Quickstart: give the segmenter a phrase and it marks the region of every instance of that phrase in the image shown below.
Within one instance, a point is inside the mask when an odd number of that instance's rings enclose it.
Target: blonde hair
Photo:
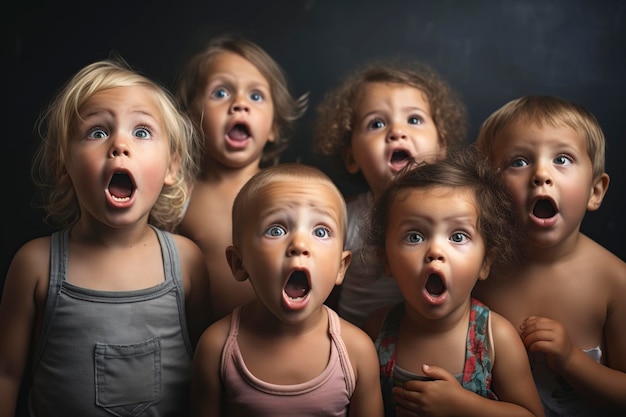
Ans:
[[[541,125],[545,123],[555,127],[567,126],[573,129],[584,137],[588,154],[592,163],[593,175],[595,179],[605,171],[605,137],[595,116],[583,107],[558,97],[542,95],[532,95],[518,98],[508,102],[490,115],[484,122],[479,132],[476,144],[486,156],[491,158],[495,140],[499,133],[508,126],[518,121],[527,121]]]
[[[314,136],[314,150],[326,155],[341,155],[344,150],[350,146],[355,117],[354,110],[360,96],[366,84],[376,82],[404,85],[418,89],[425,94],[430,105],[433,119],[436,126],[440,145],[444,147],[454,147],[463,143],[467,137],[468,122],[466,109],[460,97],[440,75],[427,65],[420,62],[406,62],[389,60],[381,63],[371,62],[353,72],[339,87],[327,94],[318,108]]]
[[[168,137],[170,158],[178,162],[178,168],[174,185],[165,185],[150,213],[149,223],[170,231],[182,218],[189,193],[189,186],[197,174],[198,166],[193,154],[201,145],[190,120],[178,108],[172,95],[159,84],[134,70],[118,55],[86,66],[76,73],[57,94],[51,103],[42,113],[36,125],[41,141],[33,159],[32,172],[33,181],[39,188],[41,200],[40,204],[46,211],[45,221],[51,226],[60,227],[68,227],[76,223],[81,215],[77,198],[72,182],[67,180],[66,164],[71,156],[69,150],[71,130],[75,121],[81,117],[79,111],[86,101],[101,91],[119,87],[139,86],[151,92],[161,112],[163,125]]]
[[[326,184],[334,190],[338,199],[341,203],[341,229],[345,245],[347,225],[347,212],[345,202],[341,193],[332,180],[323,172],[318,168],[308,165],[297,163],[283,163],[265,168],[257,173],[247,181],[238,193],[234,201],[232,212],[232,241],[236,246],[240,241],[244,221],[247,216],[247,211],[255,206],[255,200],[259,191],[269,184],[279,181],[294,181],[298,182],[315,181],[319,181]]]
[[[272,123],[277,136],[273,142],[266,142],[261,161],[264,166],[278,162],[278,157],[287,147],[289,138],[293,132],[294,122],[304,114],[308,105],[308,93],[296,99],[290,93],[286,74],[276,61],[263,49],[258,45],[248,40],[230,35],[223,35],[212,40],[205,49],[193,56],[187,63],[180,75],[177,82],[176,95],[183,108],[196,124],[198,129],[202,133],[203,103],[204,93],[208,79],[207,75],[209,67],[218,56],[226,52],[230,52],[240,56],[251,63],[268,81],[274,108],[274,118]]]

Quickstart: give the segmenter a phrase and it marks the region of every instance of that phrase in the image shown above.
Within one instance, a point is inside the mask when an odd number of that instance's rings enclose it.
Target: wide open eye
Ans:
[[[553,162],[558,165],[568,165],[572,163],[572,159],[569,157],[565,155],[560,155],[555,158],[554,158]]]
[[[100,128],[94,128],[89,132],[88,137],[92,139],[103,139],[109,136],[108,135],[108,134],[104,129]]]
[[[261,93],[257,92],[252,92],[250,95],[250,99],[255,102],[261,102],[264,100],[264,96]]]
[[[137,127],[133,132],[133,136],[138,137],[136,138],[146,139],[151,137],[150,131],[145,127],[141,126],[143,127]]]
[[[511,167],[518,168],[528,166],[528,162],[525,159],[521,158],[516,158],[511,161]]]
[[[331,236],[331,232],[329,228],[325,226],[319,226],[314,229],[314,235],[319,238],[327,238]]]
[[[286,230],[281,226],[277,225],[273,225],[269,227],[265,233],[267,235],[271,237],[278,237],[283,236],[286,234]]]
[[[462,243],[469,239],[469,236],[466,234],[462,232],[455,232],[450,236],[450,240],[455,243]]]
[[[212,92],[211,97],[218,99],[221,99],[226,98],[230,96],[229,92],[224,88],[222,87],[218,87]]]
[[[420,243],[424,241],[424,238],[420,233],[412,231],[412,232],[407,233],[406,238],[405,238],[407,242],[415,244]]]

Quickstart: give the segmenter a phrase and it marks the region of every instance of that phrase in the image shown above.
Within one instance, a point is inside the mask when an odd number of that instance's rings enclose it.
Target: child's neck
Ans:
[[[232,168],[221,165],[208,167],[202,174],[202,181],[214,183],[236,183],[244,180],[244,182],[255,174],[260,171],[259,163],[257,162],[238,168]]]
[[[530,245],[528,256],[528,258],[532,263],[549,265],[550,264],[554,264],[570,258],[576,256],[580,235],[579,231],[577,231],[567,238],[551,246],[546,246]]]
[[[263,305],[257,299],[243,308],[241,322],[245,323],[246,327],[256,329],[257,332],[262,332],[271,338],[286,338],[299,337],[311,332],[319,331],[319,326],[323,326],[324,330],[327,328],[328,318],[325,308],[321,306],[302,320],[292,323],[288,323],[279,319]]]

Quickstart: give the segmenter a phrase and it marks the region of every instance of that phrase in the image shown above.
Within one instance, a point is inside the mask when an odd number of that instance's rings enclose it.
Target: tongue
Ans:
[[[443,282],[440,277],[434,274],[432,274],[428,279],[427,283],[426,284],[426,289],[430,294],[435,295],[440,295],[444,292],[445,288],[443,284]]]
[[[295,272],[290,278],[285,288],[285,293],[291,298],[299,298],[305,296],[309,290],[308,283],[307,279],[304,273]]]
[[[109,186],[109,192],[114,196],[118,198],[122,198],[129,197],[132,193],[133,189],[133,185],[130,179],[127,175],[119,174],[113,175],[113,177]]]
[[[231,129],[229,133],[229,137],[233,140],[238,141],[242,141],[248,138],[248,133],[245,127],[237,125]]]

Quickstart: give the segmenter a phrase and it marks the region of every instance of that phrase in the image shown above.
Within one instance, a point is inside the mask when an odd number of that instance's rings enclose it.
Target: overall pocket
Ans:
[[[95,357],[95,370],[96,404],[115,416],[122,417],[133,417],[138,415],[151,405],[161,399],[161,345],[159,337],[142,342],[128,345],[96,344],[94,353]]]

